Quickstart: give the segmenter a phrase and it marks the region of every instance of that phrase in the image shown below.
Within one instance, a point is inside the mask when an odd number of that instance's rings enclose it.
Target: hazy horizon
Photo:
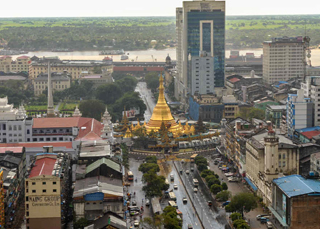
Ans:
[[[159,1],[160,5],[146,0],[141,0],[131,1],[127,0],[119,1],[111,1],[94,0],[89,3],[91,4],[81,4],[77,1],[71,0],[67,1],[57,0],[52,3],[44,3],[43,1],[37,0],[32,1],[31,5],[29,1],[16,0],[18,1],[6,1],[1,3],[2,12],[0,18],[33,18],[56,17],[147,17],[156,16],[162,17],[175,16],[175,11],[176,7],[182,7],[182,0],[165,0]],[[264,3],[256,0],[244,0],[240,1],[234,0],[226,0],[226,15],[228,16],[281,15],[304,15],[319,14],[319,11],[317,7],[312,7],[318,4],[316,0],[306,0],[303,2],[285,0],[281,1],[275,0],[270,0]]]

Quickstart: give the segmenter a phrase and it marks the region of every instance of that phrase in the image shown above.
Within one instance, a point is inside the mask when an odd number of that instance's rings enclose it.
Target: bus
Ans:
[[[190,162],[193,163],[194,163],[195,159],[198,155],[199,154],[193,154],[190,158]]]
[[[128,181],[133,181],[134,177],[133,173],[131,172],[133,171],[130,171],[127,173]]]
[[[178,209],[178,207],[175,201],[170,201],[169,200],[168,205],[173,207],[177,209]]]
[[[193,179],[193,183],[194,187],[198,187],[198,183],[199,184],[197,179]]]
[[[175,192],[169,192],[169,194],[170,200],[175,201],[176,201],[176,197],[174,193]]]

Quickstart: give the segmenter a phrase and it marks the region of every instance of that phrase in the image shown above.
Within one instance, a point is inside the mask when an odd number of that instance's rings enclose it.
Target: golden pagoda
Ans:
[[[178,136],[178,133],[180,133],[184,130],[182,128],[179,124],[177,124],[173,117],[171,113],[171,111],[165,99],[164,92],[163,82],[163,78],[164,77],[160,76],[159,83],[159,94],[158,101],[154,109],[151,117],[149,121],[146,126],[147,132],[150,133],[152,129],[153,130],[157,133],[160,128],[163,121],[166,127],[167,127],[169,132],[171,132],[174,136]]]

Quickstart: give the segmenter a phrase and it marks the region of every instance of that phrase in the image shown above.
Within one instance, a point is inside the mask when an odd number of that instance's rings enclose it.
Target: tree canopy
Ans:
[[[86,101],[82,101],[79,106],[79,110],[81,111],[83,117],[88,117],[93,118],[100,121],[103,113],[104,113],[106,105],[105,107],[104,103],[98,100],[84,100]]]
[[[231,212],[236,212],[243,213],[243,211],[248,212],[256,208],[257,206],[257,198],[251,193],[244,192],[242,193],[236,194],[231,200],[231,202],[226,206],[226,210],[230,211]]]

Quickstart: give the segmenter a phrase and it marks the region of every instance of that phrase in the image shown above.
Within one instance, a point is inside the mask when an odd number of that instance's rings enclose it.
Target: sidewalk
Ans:
[[[245,192],[250,192],[250,190],[244,186],[245,185],[241,182],[229,182],[228,183],[227,178],[223,172],[219,169],[217,165],[214,165],[214,164],[211,158],[207,157],[209,164],[211,170],[212,170],[217,174],[218,174],[221,181],[227,183],[228,187],[228,191],[229,191],[234,195],[238,193]],[[254,229],[266,228],[266,226],[265,225],[260,223],[260,221],[256,220],[256,216],[260,214],[265,214],[262,209],[262,207],[258,205],[259,206],[255,209],[247,213],[244,213],[244,216],[249,220],[251,228]]]

